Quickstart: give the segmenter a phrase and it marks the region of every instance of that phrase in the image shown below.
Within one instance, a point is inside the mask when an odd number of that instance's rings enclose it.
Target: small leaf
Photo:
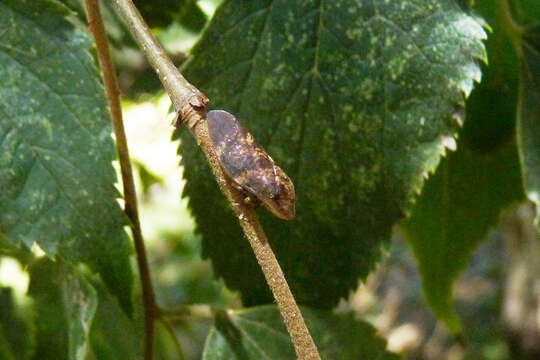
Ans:
[[[524,33],[521,44],[521,80],[519,98],[517,133],[519,144],[520,156],[523,168],[523,179],[528,198],[536,204],[537,208],[536,225],[540,231],[540,119],[540,25],[529,29]]]
[[[13,298],[11,288],[0,287],[0,359],[7,359],[20,360],[27,359],[34,347],[34,334],[28,320],[19,315],[20,311],[15,304]]]
[[[29,295],[34,298],[36,306],[36,325],[37,335],[36,358],[60,360],[64,359],[75,360],[84,360],[88,350],[90,326],[96,310],[97,302],[97,297],[95,289],[78,271],[59,261],[53,262],[47,259],[42,259],[30,267],[30,276]]]
[[[282,360],[296,358],[294,349],[279,312],[274,306],[263,306],[257,308],[235,311],[221,312],[216,318],[216,323],[209,333],[203,354],[203,360],[258,360],[263,359]],[[352,315],[337,315],[326,312],[303,308],[302,314],[317,346],[322,359],[355,360],[359,359],[398,360],[400,357],[385,350],[386,346],[385,341],[377,336],[374,328],[367,323],[355,320]]]
[[[191,31],[196,32],[200,32],[208,20],[207,16],[199,6],[197,0],[185,0],[183,5],[182,5],[177,13],[176,19],[182,26]]]
[[[141,183],[141,190],[142,194],[146,196],[149,190],[152,185],[159,184],[163,185],[165,181],[161,177],[155,174],[151,171],[141,162],[133,158],[131,161],[134,168],[138,173]]]
[[[61,3],[50,0],[5,0],[0,3],[0,32],[2,36],[0,47],[0,187],[0,232],[6,241],[31,247],[35,242],[51,257],[57,254],[72,262],[86,262],[101,275],[113,293],[117,295],[125,310],[131,312],[132,273],[129,261],[130,249],[129,239],[123,228],[128,222],[116,200],[119,196],[114,187],[116,177],[111,163],[117,157],[112,139],[110,119],[100,78],[89,50],[91,43],[85,34],[75,29],[64,17],[70,13]]]
[[[220,6],[185,68],[185,76],[211,98],[213,108],[221,108],[234,114],[293,180],[297,197],[297,216],[293,222],[284,222],[261,210],[260,216],[273,248],[298,302],[318,307],[332,307],[364,278],[380,258],[381,246],[388,241],[392,225],[408,211],[412,199],[422,186],[424,176],[436,166],[445,146],[453,144],[458,110],[480,74],[476,60],[486,58],[482,43],[485,33],[477,21],[463,12],[453,0],[378,1],[368,2],[352,1],[228,0]],[[240,290],[246,305],[269,303],[272,298],[252,253],[227,203],[221,194],[201,152],[187,131],[182,131],[180,149],[186,182],[184,192],[203,238],[203,255],[212,259],[216,273],[233,289]]]

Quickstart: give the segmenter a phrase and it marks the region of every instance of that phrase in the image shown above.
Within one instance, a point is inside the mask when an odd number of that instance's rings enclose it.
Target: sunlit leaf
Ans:
[[[5,241],[30,247],[36,242],[50,257],[57,254],[72,262],[86,262],[101,275],[113,293],[117,295],[127,312],[131,312],[132,275],[129,260],[130,251],[129,240],[124,230],[127,220],[117,201],[119,195],[114,186],[116,179],[112,164],[116,154],[111,135],[111,123],[98,71],[89,50],[91,44],[87,36],[73,27],[64,17],[71,13],[61,4],[52,0],[1,0],[0,5],[0,32],[2,40],[0,46],[0,131],[0,232]]]

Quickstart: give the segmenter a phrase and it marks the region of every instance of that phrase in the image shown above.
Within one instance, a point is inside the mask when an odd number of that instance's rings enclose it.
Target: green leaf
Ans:
[[[223,284],[214,279],[209,263],[200,259],[200,239],[189,232],[182,233],[161,234],[160,255],[154,253],[152,267],[154,277],[162,280],[155,282],[155,288],[159,304],[165,308],[174,308],[181,304],[203,303],[215,306],[225,306],[238,297],[225,290]],[[174,274],[171,273],[171,267],[175,267]]]
[[[452,304],[452,284],[467,265],[472,252],[485,237],[487,230],[497,224],[500,211],[511,203],[523,200],[519,163],[515,143],[511,142],[491,153],[484,154],[468,149],[465,144],[460,143],[461,149],[445,158],[436,173],[426,183],[422,194],[412,211],[410,218],[405,221],[403,225],[408,243],[411,247],[418,262],[425,294],[428,301],[438,318],[444,321],[450,330],[455,333],[460,331],[459,319]]]
[[[92,326],[90,334],[91,346],[93,358],[98,360],[139,359],[143,359],[143,343],[144,333],[142,328],[144,321],[140,312],[142,305],[136,307],[132,318],[128,317],[121,309],[101,283],[93,280],[92,285],[97,290],[99,303]]]
[[[42,259],[30,267],[30,276],[29,295],[34,298],[36,306],[36,316],[37,344],[35,353],[36,359],[73,360],[81,360],[85,359],[89,343],[89,334],[90,326],[96,310],[97,302],[96,291],[83,275],[66,264],[59,261],[53,262],[47,259]]]
[[[141,183],[141,191],[144,196],[146,196],[149,190],[152,185],[159,184],[164,185],[164,179],[150,171],[143,163],[135,159],[131,159],[132,165],[136,170],[139,176]]]
[[[266,359],[278,360],[283,359],[296,359],[295,352],[280,314],[275,306],[262,306],[261,307],[236,311],[231,310],[219,313],[216,318],[215,323],[208,336],[203,354],[203,360]],[[318,348],[322,359],[361,359],[396,360],[400,357],[385,350],[385,340],[376,336],[376,331],[372,326],[365,322],[355,320],[351,314],[337,315],[327,312],[303,308],[302,314]]]
[[[454,282],[467,265],[471,254],[485,237],[488,230],[497,224],[501,210],[524,199],[519,161],[515,139],[515,117],[519,81],[516,71],[518,63],[511,41],[503,26],[497,22],[498,17],[491,3],[485,3],[477,8],[488,22],[493,25],[493,33],[487,41],[489,66],[483,70],[484,81],[475,88],[467,102],[467,119],[459,140],[457,152],[449,154],[441,163],[437,171],[426,183],[423,191],[412,210],[410,216],[403,224],[406,238],[418,262],[426,298],[438,318],[442,320],[453,333],[461,332],[460,322],[452,301],[452,287]]]
[[[34,335],[31,326],[27,319],[23,318],[20,314],[20,309],[15,305],[12,294],[11,288],[4,287],[0,287],[0,359],[9,359],[18,360],[27,359],[34,347]]]
[[[534,202],[537,207],[536,224],[538,229],[540,229],[540,25],[527,30],[523,35],[521,43],[521,82],[520,86],[517,131],[521,161],[523,168],[523,179],[528,198]]]
[[[196,32],[200,32],[206,24],[208,20],[207,16],[199,6],[197,0],[192,0],[190,1],[185,1],[184,6],[180,10],[177,17],[177,21],[183,26],[187,29]]]
[[[387,243],[392,225],[406,213],[426,174],[435,167],[445,146],[453,143],[459,106],[481,74],[475,60],[486,58],[481,40],[486,36],[481,26],[452,0],[380,1],[254,1],[228,0],[220,7],[184,69],[185,76],[212,99],[212,108],[222,108],[235,114],[295,183],[297,199],[297,218],[290,222],[283,222],[264,211],[260,212],[263,225],[297,300],[316,307],[332,307],[364,278],[380,258],[381,245]],[[271,297],[252,253],[227,203],[219,191],[203,156],[188,132],[183,130],[180,149],[186,184],[184,192],[203,238],[204,256],[211,258],[218,275],[224,277],[228,286],[240,291],[246,305],[271,302]]]
[[[5,241],[30,247],[36,243],[51,257],[57,254],[72,262],[86,262],[101,275],[113,293],[117,295],[125,310],[131,312],[132,273],[129,261],[130,249],[129,239],[123,228],[128,222],[116,199],[120,196],[114,187],[116,178],[111,162],[117,157],[111,136],[111,126],[103,89],[94,61],[89,51],[91,44],[86,35],[76,29],[64,18],[70,12],[60,3],[50,0],[3,0],[0,4],[0,31],[2,38],[0,49],[0,187],[0,232]]]
[[[145,335],[144,330],[143,307],[140,303],[136,305],[133,317],[128,317],[122,310],[100,281],[95,279],[91,282],[93,287],[97,290],[99,302],[90,333],[91,350],[86,360],[142,360],[144,356],[144,341]],[[175,348],[170,345],[171,335],[162,330],[161,321],[157,320],[155,326],[153,359],[160,360],[179,359]],[[137,299],[141,299],[142,295],[138,294]],[[189,327],[189,320],[184,326]],[[188,332],[189,340],[195,340],[190,337]]]

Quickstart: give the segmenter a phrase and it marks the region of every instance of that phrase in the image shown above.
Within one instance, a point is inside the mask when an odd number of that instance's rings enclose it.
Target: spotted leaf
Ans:
[[[116,156],[111,134],[111,124],[103,89],[94,60],[89,50],[91,43],[85,34],[77,30],[64,18],[71,12],[55,0],[2,0],[0,6],[0,154],[0,238],[10,243],[30,248],[36,243],[51,257],[59,255],[72,262],[85,262],[100,273],[111,292],[117,295],[126,311],[131,312],[132,275],[129,260],[130,251],[129,240],[124,229],[127,221],[117,201],[119,195],[114,186],[116,178],[112,163]]]

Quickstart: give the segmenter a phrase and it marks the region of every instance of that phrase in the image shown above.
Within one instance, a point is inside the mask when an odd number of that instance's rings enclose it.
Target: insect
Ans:
[[[215,110],[207,113],[207,119],[209,134],[216,151],[221,166],[225,172],[238,186],[249,194],[255,196],[271,213],[282,219],[289,220],[295,217],[295,195],[293,183],[281,168],[275,164],[273,160],[255,140],[251,134],[244,129],[233,115],[223,110]]]

